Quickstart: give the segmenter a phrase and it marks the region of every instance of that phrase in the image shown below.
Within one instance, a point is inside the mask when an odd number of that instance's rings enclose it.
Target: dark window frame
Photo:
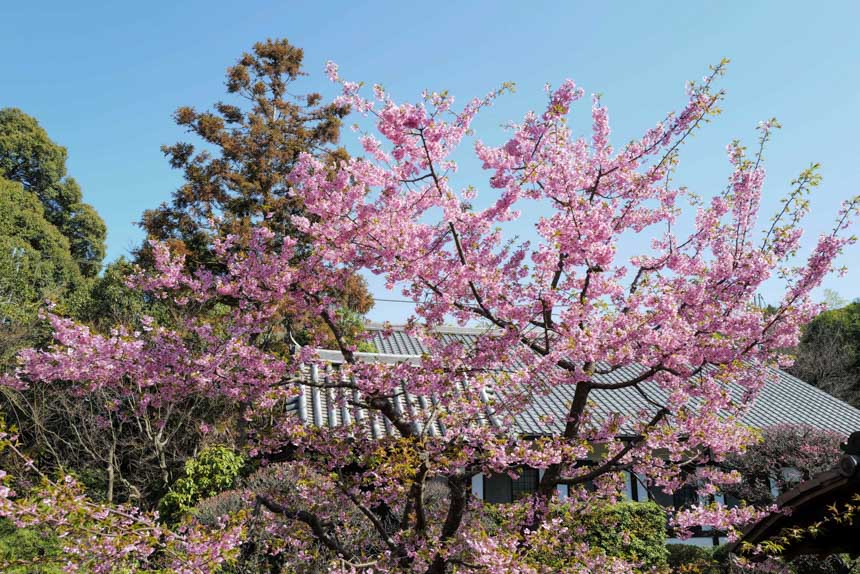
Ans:
[[[483,484],[483,500],[493,504],[505,504],[515,502],[526,496],[537,491],[540,478],[540,473],[538,469],[527,467],[522,467],[516,471],[519,476],[515,479],[511,478],[507,473],[501,473],[489,475],[483,474],[482,478]],[[489,494],[493,488],[498,488],[499,482],[496,481],[500,481],[506,491],[502,496],[496,496],[490,497]]]

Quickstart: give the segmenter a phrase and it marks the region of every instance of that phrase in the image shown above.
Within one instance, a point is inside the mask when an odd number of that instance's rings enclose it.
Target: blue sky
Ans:
[[[332,94],[321,68],[328,58],[338,63],[345,78],[382,84],[400,99],[413,98],[424,88],[447,89],[462,101],[513,80],[518,92],[501,100],[477,125],[483,139],[496,143],[505,136],[497,126],[543,104],[543,85],[571,77],[588,92],[600,92],[609,109],[615,144],[627,142],[684,102],[684,81],[705,75],[708,66],[726,56],[733,61],[721,85],[729,91],[723,115],[684,148],[678,180],[704,196],[720,190],[728,173],[724,146],[736,137],[753,144],[757,121],[776,116],[784,126],[767,152],[766,206],[773,207],[793,177],[813,160],[823,163],[824,183],[816,195],[806,230],[810,241],[829,228],[840,200],[859,193],[860,81],[858,77],[860,3],[854,2],[637,2],[433,2],[208,2],[51,2],[7,3],[0,11],[5,26],[0,41],[4,64],[0,80],[0,107],[15,106],[38,118],[54,140],[69,148],[69,171],[81,184],[87,201],[95,206],[109,225],[109,260],[128,252],[143,236],[134,225],[143,210],[167,199],[180,182],[158,149],[183,137],[170,115],[180,105],[206,106],[223,97],[223,70],[257,40],[283,36],[306,51],[306,68],[312,75],[301,87]],[[846,277],[826,283],[848,300],[860,296],[860,247],[854,246],[841,261],[852,268]],[[371,318],[397,320],[409,312],[408,305],[380,303]],[[384,293],[377,282],[370,283],[379,297],[399,297]],[[763,293],[775,300],[777,291]]]

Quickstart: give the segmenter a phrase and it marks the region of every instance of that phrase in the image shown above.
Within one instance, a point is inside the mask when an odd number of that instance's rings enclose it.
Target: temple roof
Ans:
[[[742,419],[747,424],[759,428],[781,424],[802,424],[847,435],[860,428],[860,410],[781,370],[770,369],[772,375]],[[291,402],[287,410],[296,412],[303,420],[318,426],[335,427],[357,421],[366,422],[370,435],[377,437],[397,432],[383,418],[355,405],[360,399],[353,391],[334,388],[330,384],[340,379],[338,367],[344,360],[338,351],[320,350],[320,357],[326,362],[323,367],[309,367],[303,370],[307,381],[300,397]],[[542,436],[560,434],[576,385],[559,385],[550,389],[548,394],[533,394],[525,411],[517,415],[513,431],[521,435]],[[372,353],[357,353],[359,360],[374,362],[417,362],[422,355],[431,352],[417,338],[410,335],[401,327],[395,327],[387,332],[377,325],[369,325],[371,340],[377,351]],[[611,390],[593,389],[591,396],[594,406],[593,414],[598,420],[616,414],[636,420],[656,414],[656,407],[645,399],[636,389],[630,387]],[[394,402],[399,412],[408,413],[419,427],[430,423],[425,430],[431,435],[444,433],[446,429],[435,420],[423,415],[430,410],[434,398],[412,396],[404,386]],[[488,329],[449,327],[436,330],[443,343],[457,341],[472,345],[479,336],[488,334]],[[602,383],[623,382],[640,374],[645,367],[630,364],[607,375],[596,375],[595,379]],[[641,386],[654,401],[666,401],[668,393],[651,380]],[[480,397],[488,406],[481,419],[491,424],[497,423],[492,405],[495,397],[490,389]],[[737,385],[729,385],[729,390],[737,399],[745,392]],[[633,433],[633,423],[621,427],[621,433]],[[460,383],[461,392],[470,391]]]

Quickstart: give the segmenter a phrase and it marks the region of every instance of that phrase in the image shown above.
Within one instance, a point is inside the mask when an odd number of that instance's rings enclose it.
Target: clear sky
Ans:
[[[504,136],[497,126],[543,104],[543,84],[571,77],[588,92],[600,92],[609,109],[616,146],[636,137],[684,100],[684,81],[704,76],[708,66],[726,56],[733,61],[721,85],[729,91],[723,115],[684,148],[679,180],[705,196],[720,190],[728,173],[724,146],[736,137],[754,144],[756,122],[776,115],[784,126],[767,152],[766,206],[774,206],[792,178],[812,161],[823,163],[824,183],[816,196],[807,229],[809,242],[829,228],[840,201],[860,192],[860,113],[860,4],[856,2],[522,2],[278,2],[250,1],[96,2],[5,2],[0,9],[3,68],[0,74],[0,107],[15,106],[38,118],[53,139],[69,148],[69,172],[81,183],[86,200],[95,206],[109,226],[108,260],[127,253],[143,236],[134,224],[143,210],[167,199],[180,182],[158,149],[183,137],[173,122],[170,113],[181,104],[205,107],[223,97],[223,71],[256,41],[271,37],[285,37],[305,50],[307,70],[313,74],[301,87],[332,94],[322,70],[326,59],[337,61],[345,78],[382,84],[397,97],[414,99],[423,88],[447,89],[462,102],[508,81],[517,82],[517,94],[505,97],[478,126],[484,139],[496,144]],[[826,283],[846,299],[860,298],[860,247],[855,246],[841,261],[851,269],[846,277]],[[380,303],[370,317],[395,321],[409,313],[408,305]],[[384,293],[377,281],[370,284],[378,297],[400,297]]]

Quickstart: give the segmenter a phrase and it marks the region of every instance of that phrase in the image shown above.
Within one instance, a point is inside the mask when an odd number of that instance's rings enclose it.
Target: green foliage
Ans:
[[[720,574],[721,571],[720,562],[713,549],[696,546],[688,544],[670,544],[666,546],[668,554],[668,563],[672,572],[679,574]]]
[[[143,315],[153,316],[160,325],[168,321],[165,305],[159,300],[146,297],[142,292],[127,285],[127,281],[134,268],[133,264],[121,257],[106,266],[104,272],[90,283],[87,291],[79,291],[69,304],[71,314],[81,321],[94,327],[103,333],[118,325],[135,326]]]
[[[796,376],[855,406],[860,408],[860,300],[822,313],[807,325],[797,350],[797,360],[790,370]]]
[[[62,565],[61,545],[57,539],[52,537],[45,537],[43,533],[30,528],[18,529],[8,520],[0,519],[0,564],[8,565],[3,571],[7,574],[59,574],[63,572]]]
[[[818,556],[800,556],[783,565],[784,570],[774,570],[774,563],[767,561],[760,563],[748,563],[743,566],[730,566],[729,545],[725,544],[716,548],[707,548],[684,544],[667,544],[669,569],[674,574],[729,574],[742,571],[746,574],[771,574],[778,571],[788,574],[855,574],[860,572],[860,562],[844,555]]]
[[[0,172],[7,178],[22,183],[27,190],[37,193],[44,204],[60,198],[62,190],[52,188],[66,175],[65,165],[67,154],[66,149],[52,142],[45,131],[34,118],[15,108],[0,109]]]
[[[359,352],[378,352],[375,345],[371,342],[363,340],[360,336],[364,333],[364,320],[363,316],[347,307],[343,307],[337,310],[337,317],[338,325],[348,340],[356,341],[356,347]]]
[[[588,532],[586,539],[591,545],[603,549],[608,555],[618,557],[631,562],[642,562],[642,571],[651,569],[666,566],[667,552],[665,548],[666,530],[666,512],[654,502],[621,502],[600,509],[587,515],[585,523]]]
[[[640,566],[631,572],[666,571],[668,554],[665,546],[666,532],[666,516],[664,510],[654,502],[622,502],[600,506],[584,513],[573,511],[570,506],[562,504],[555,509],[553,518],[560,518],[562,527],[574,535],[574,539],[558,545],[537,543],[531,557],[535,563],[560,572],[569,560],[571,544],[586,542],[594,552]]]
[[[185,462],[183,477],[177,480],[159,504],[159,511],[164,520],[171,524],[177,522],[201,500],[215,495],[233,487],[245,463],[244,457],[225,446],[211,446],[203,449],[197,456]]]
[[[795,559],[790,563],[790,570],[791,574],[857,574],[860,570],[860,560],[844,555],[832,555],[827,557],[813,556],[802,556]]]
[[[84,277],[93,277],[98,274],[105,251],[106,226],[93,208],[82,201],[82,193],[76,181],[66,175],[66,149],[54,143],[36,120],[17,108],[0,109],[0,177],[20,183],[25,191],[35,196],[41,203],[44,209],[44,218],[53,225],[68,239],[70,254]]]
[[[46,299],[61,300],[68,294],[81,288],[85,282],[71,254],[68,239],[52,224],[47,220],[41,203],[19,183],[0,178],[0,364],[7,365],[15,352],[23,346],[36,344],[43,341],[38,327],[37,312]]]
[[[760,551],[773,558],[779,558],[784,554],[788,554],[798,548],[802,548],[804,543],[814,539],[827,540],[832,531],[852,532],[855,527],[860,516],[860,493],[854,493],[847,499],[841,498],[823,508],[823,513],[815,517],[814,521],[798,519],[794,525],[782,529],[776,534],[754,545],[748,541],[741,542],[739,549],[739,554],[749,554],[754,551]],[[789,564],[800,564],[796,569],[797,572],[815,572],[820,565],[803,563],[796,560]]]
[[[46,219],[43,207],[36,198],[25,190],[21,184],[0,178],[0,303],[18,307],[38,302],[46,296],[61,296],[69,289],[78,287],[82,282],[81,274],[70,252],[69,240]]]
[[[80,268],[83,275],[87,277],[94,277],[99,273],[106,249],[105,240],[107,231],[105,223],[93,207],[87,204],[79,202],[72,207],[73,211],[64,215],[61,229],[69,240],[71,252]],[[72,180],[68,180],[76,187],[77,183]]]
[[[37,312],[46,299],[65,304],[71,296],[81,296],[88,279],[97,276],[104,256],[106,229],[104,223],[92,207],[82,202],[81,190],[77,183],[66,175],[66,150],[52,141],[35,119],[17,109],[0,109],[0,365],[8,368],[15,353],[22,347],[42,345],[46,339],[37,319]]]

